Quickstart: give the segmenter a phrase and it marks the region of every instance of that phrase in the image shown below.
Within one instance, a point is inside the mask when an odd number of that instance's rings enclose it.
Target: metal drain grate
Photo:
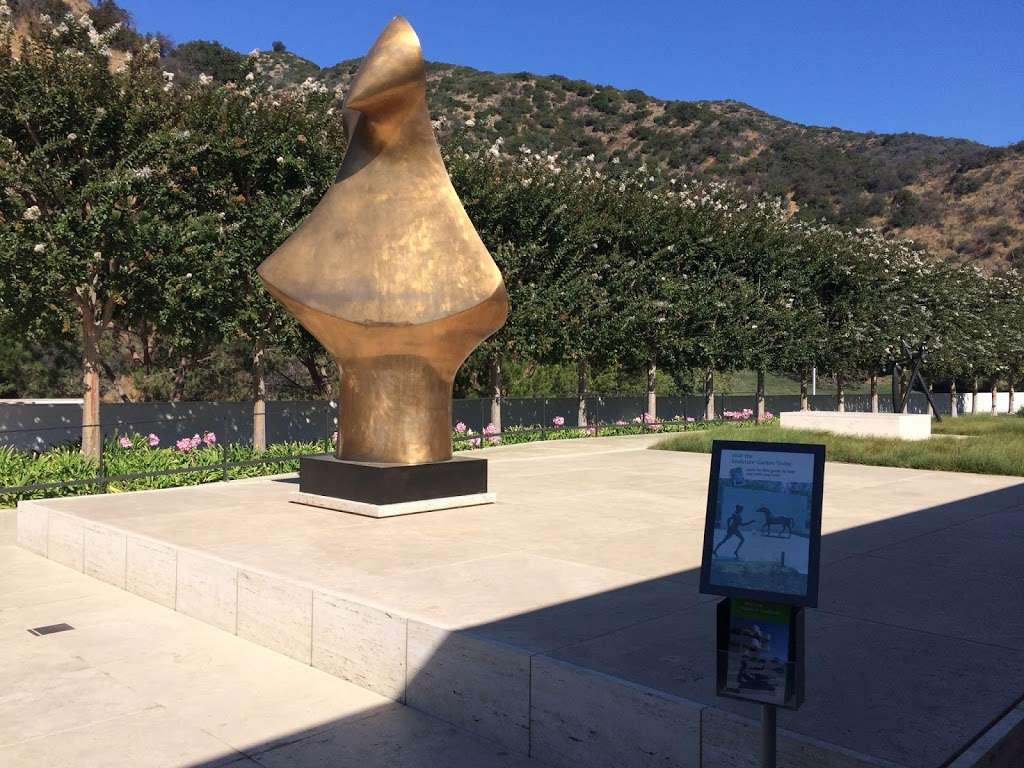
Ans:
[[[36,636],[41,636],[75,629],[72,626],[66,623],[58,623],[60,624],[47,625],[29,629],[27,631]]]

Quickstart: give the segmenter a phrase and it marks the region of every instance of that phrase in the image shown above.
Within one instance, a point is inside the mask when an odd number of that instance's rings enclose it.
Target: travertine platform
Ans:
[[[784,428],[800,429],[869,437],[893,438],[907,440],[922,440],[931,437],[931,416],[924,414],[850,412],[811,411],[793,411],[780,413],[780,425]]]
[[[19,513],[19,543],[30,550],[431,714],[553,766],[688,766],[744,768],[756,765],[756,707],[714,697],[714,599],[696,592],[708,466],[707,456],[643,450],[657,438],[642,436],[549,442],[486,450],[499,503],[378,520],[288,503],[295,481],[283,477],[150,492],[24,503]],[[1021,726],[1013,717],[1024,693],[1024,483],[1011,478],[827,464],[820,608],[807,613],[807,701],[799,712],[780,712],[780,766],[934,768],[1004,728],[1012,746]]]

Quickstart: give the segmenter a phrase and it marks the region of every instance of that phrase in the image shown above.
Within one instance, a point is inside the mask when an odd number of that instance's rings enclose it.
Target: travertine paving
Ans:
[[[18,541],[30,549],[435,715],[551,765],[610,765],[752,766],[755,707],[713,696],[713,599],[696,592],[708,473],[707,456],[646,450],[656,438],[641,436],[552,442],[487,449],[498,504],[376,520],[286,503],[295,481],[279,478],[117,496],[55,500],[23,509]],[[806,706],[780,715],[783,753],[799,765],[939,767],[1017,705],[1024,694],[1024,484],[1013,478],[827,464],[821,602],[807,617],[808,678]]]
[[[310,768],[329,765],[377,768],[436,766],[524,768],[535,764],[428,716],[346,682],[9,545],[0,547],[0,764],[6,768],[177,768],[187,766],[246,768]],[[74,630],[37,638],[25,629],[60,622],[70,623]]]

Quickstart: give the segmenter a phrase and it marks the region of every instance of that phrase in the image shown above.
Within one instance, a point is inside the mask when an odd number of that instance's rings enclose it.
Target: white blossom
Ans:
[[[245,80],[250,82],[254,80],[254,76],[255,77],[253,72],[250,72],[246,74]]]
[[[31,221],[34,221],[39,219],[41,215],[41,211],[39,207],[34,205],[25,210],[23,213],[23,219]]]
[[[46,244],[41,242],[35,244],[33,248],[34,253],[40,254],[45,252],[46,248]]]
[[[174,72],[164,71],[162,73],[163,78],[170,83],[174,80],[175,76]]]
[[[201,85],[207,85],[212,83],[213,77],[204,73],[200,73],[198,80]]]

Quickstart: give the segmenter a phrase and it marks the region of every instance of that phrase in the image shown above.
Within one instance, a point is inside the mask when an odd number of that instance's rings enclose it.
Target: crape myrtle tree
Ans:
[[[715,419],[715,373],[735,370],[743,361],[743,346],[749,339],[749,320],[744,310],[756,302],[750,283],[739,269],[734,242],[730,242],[724,235],[730,231],[731,221],[743,203],[734,199],[723,184],[692,182],[676,190],[672,226],[675,243],[666,264],[664,289],[668,306],[666,315],[667,333],[663,351],[667,367],[678,384],[696,370],[703,381],[705,419]]]
[[[960,265],[934,269],[934,284],[940,293],[936,303],[941,309],[932,328],[932,339],[929,344],[928,369],[932,378],[946,379],[949,383],[949,405],[951,416],[958,417],[960,408],[959,397],[960,383],[964,390],[974,388],[974,410],[980,369],[988,367],[987,360],[991,358],[996,340],[988,335],[987,327],[991,320],[987,304],[988,280],[975,266]]]
[[[787,223],[781,201],[764,199],[751,206],[741,203],[730,220],[729,233],[723,237],[732,254],[733,270],[745,277],[746,285],[742,295],[743,303],[736,306],[736,321],[743,365],[756,372],[755,413],[758,422],[766,420],[765,380],[768,370],[804,370],[814,358],[820,320],[815,299],[793,230]]]
[[[621,254],[618,249],[617,237],[620,220],[616,203],[602,175],[585,163],[561,174],[562,183],[558,191],[564,207],[558,217],[553,256],[544,274],[550,298],[546,304],[554,309],[552,329],[561,357],[574,363],[577,374],[577,424],[585,428],[591,420],[587,403],[592,373],[595,368],[618,364],[621,351],[613,283],[616,271],[621,268]]]
[[[200,75],[199,82],[180,91],[178,98],[188,105],[185,115],[186,130],[203,137],[203,153],[197,160],[204,183],[210,187],[211,205],[221,218],[216,240],[218,258],[228,266],[218,287],[223,297],[218,333],[243,340],[247,346],[253,398],[253,446],[260,451],[266,447],[265,418],[268,366],[273,353],[281,351],[304,358],[311,375],[321,369],[313,384],[322,390],[326,388],[316,343],[264,289],[255,268],[284,241],[320,199],[333,180],[344,151],[342,122],[332,106],[332,98],[320,88],[307,86],[292,94],[260,93],[251,79],[242,87],[217,87]]]
[[[148,313],[160,296],[160,287],[152,278],[152,265],[173,253],[180,260],[201,256],[201,250],[181,246],[210,223],[177,218],[178,204],[172,191],[182,180],[174,178],[176,170],[159,161],[175,151],[166,131],[177,111],[164,88],[153,45],[147,45],[113,71],[106,46],[117,27],[98,34],[88,16],[50,23],[50,34],[23,41],[18,59],[11,54],[8,24],[0,32],[0,145],[0,299],[10,324],[31,339],[57,335],[76,340],[80,349],[83,403],[82,453],[97,459],[101,454],[100,399],[101,341],[113,328],[130,326]]]
[[[1012,393],[1018,370],[1018,341],[1020,333],[1021,303],[1018,275],[1010,270],[993,274],[985,281],[987,286],[985,321],[986,329],[981,337],[986,340],[989,353],[982,361],[991,392],[991,412],[994,416],[998,411],[998,394],[1000,384],[1005,381]]]
[[[816,365],[836,377],[836,410],[845,411],[845,382],[851,377],[858,377],[873,367],[882,354],[878,347],[880,333],[875,322],[886,297],[883,287],[886,279],[862,238],[857,233],[845,232],[822,222],[801,226],[811,258],[807,262],[810,269],[809,277],[820,309],[821,327],[824,342],[817,351]]]
[[[999,277],[1006,282],[1005,294],[1006,298],[1003,308],[1004,320],[1001,327],[1003,334],[1002,347],[1006,368],[1006,375],[1009,399],[1008,412],[1017,413],[1017,402],[1016,398],[1017,386],[1024,375],[1024,328],[1019,319],[1024,316],[1024,276],[1018,270],[1010,270]]]
[[[614,344],[618,351],[618,359],[628,369],[644,371],[646,387],[645,420],[657,421],[657,372],[669,362],[667,352],[672,331],[668,319],[671,297],[667,275],[672,265],[676,246],[674,209],[679,206],[670,190],[651,188],[650,176],[626,171],[610,181],[611,196],[616,208],[612,265],[609,271],[610,295],[612,302]]]
[[[501,271],[510,298],[510,312],[506,324],[476,349],[459,372],[455,388],[486,389],[490,400],[490,422],[492,430],[501,432],[505,363],[510,360],[526,363],[537,360],[553,358],[555,354],[552,327],[554,311],[545,274],[559,204],[557,195],[558,168],[553,157],[528,155],[512,156],[501,154],[499,143],[486,151],[470,150],[456,141],[449,147],[444,158],[453,183],[471,220]]]

